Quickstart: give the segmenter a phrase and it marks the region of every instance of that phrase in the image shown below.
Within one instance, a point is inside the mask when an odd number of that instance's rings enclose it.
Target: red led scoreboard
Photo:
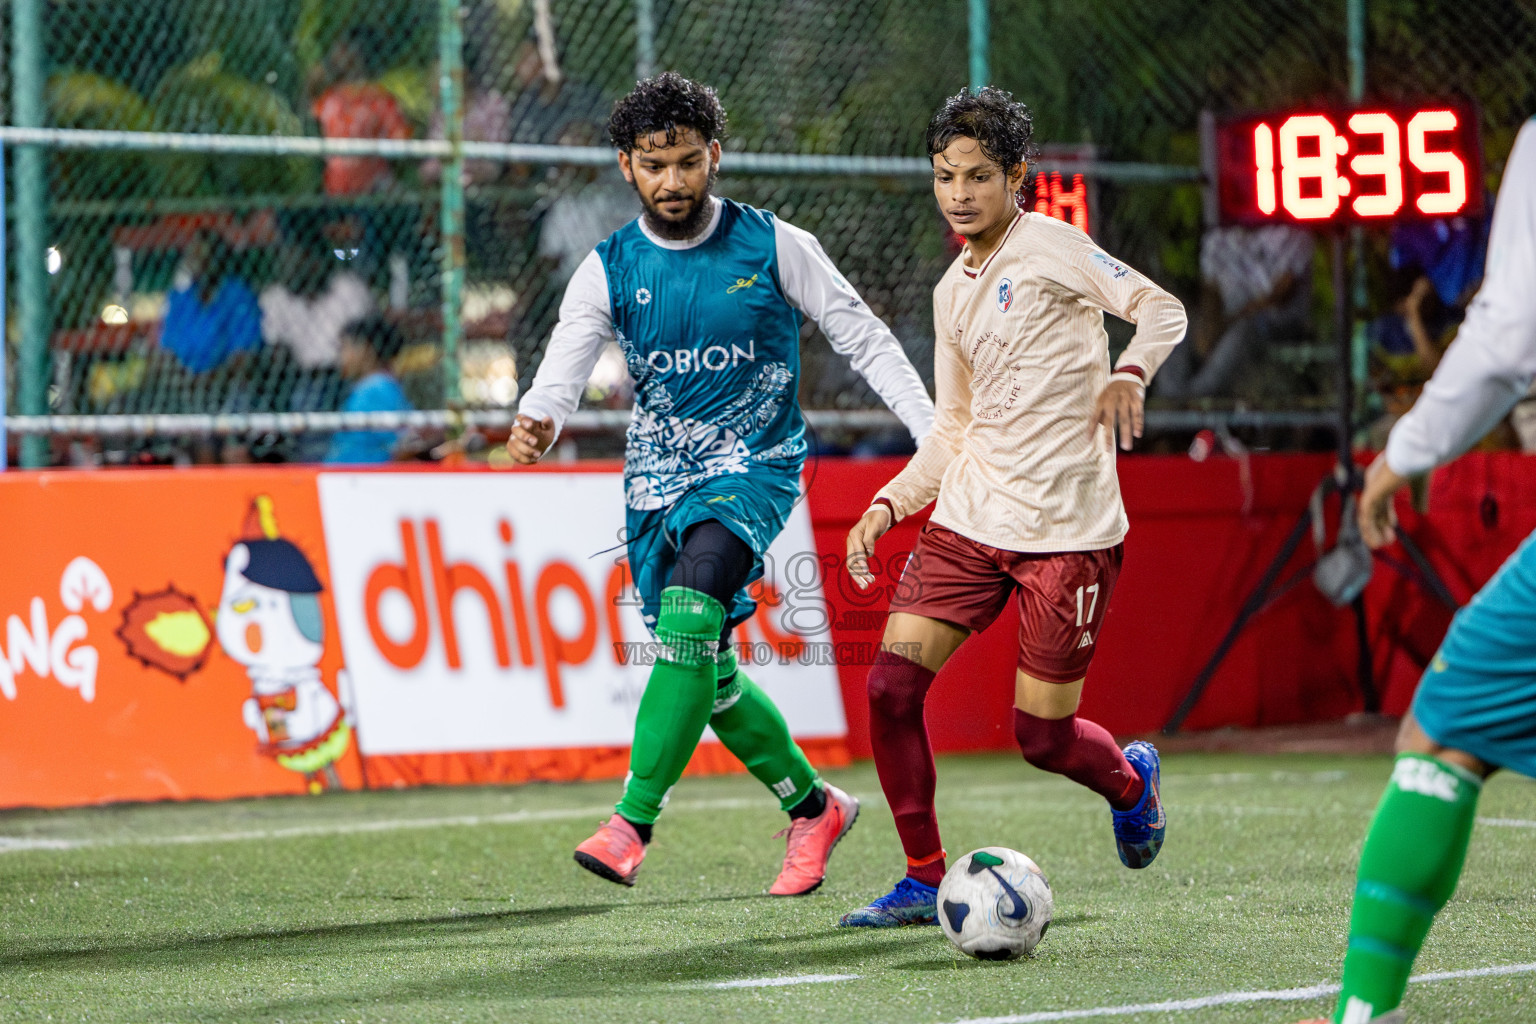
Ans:
[[[1475,108],[1460,102],[1430,102],[1326,110],[1306,109],[1217,120],[1210,140],[1213,151],[1208,166],[1215,185],[1219,222],[1252,226],[1281,223],[1321,229],[1339,224],[1384,224],[1399,220],[1480,214],[1483,206],[1478,121]]]

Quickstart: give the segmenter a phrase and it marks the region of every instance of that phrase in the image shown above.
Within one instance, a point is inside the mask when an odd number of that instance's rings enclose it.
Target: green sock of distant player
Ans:
[[[715,656],[724,619],[723,605],[707,594],[684,587],[668,587],[662,591],[655,638],[668,649],[665,657],[655,663],[639,706],[630,763],[630,774],[616,811],[628,821],[645,824],[654,823],[672,786],[678,781],[695,750],[711,714],[716,691]]]
[[[1392,777],[1377,809],[1361,855],[1340,999],[1334,1018],[1336,1024],[1363,1024],[1397,1007],[1402,1000],[1412,965],[1438,912],[1451,897],[1463,867],[1482,784],[1475,774],[1426,755],[1405,754],[1398,756]]]
[[[806,798],[819,783],[818,775],[790,734],[781,712],[766,694],[740,670],[734,651],[726,649],[717,656],[716,670],[718,681],[730,681],[717,691],[710,725],[725,747],[744,763],[753,776],[770,788],[779,799],[783,810],[788,811]]]

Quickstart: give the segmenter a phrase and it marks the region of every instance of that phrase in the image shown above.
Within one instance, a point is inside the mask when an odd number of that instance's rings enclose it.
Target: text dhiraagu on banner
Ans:
[[[0,519],[13,539],[0,595],[0,806],[55,805],[116,800],[219,797],[413,784],[607,777],[624,773],[634,713],[656,651],[641,621],[623,553],[622,483],[617,472],[322,472],[254,469],[94,474],[20,474],[0,479]],[[846,728],[834,664],[814,655],[829,635],[809,516],[801,506],[770,554],[758,614],[737,633],[755,679],[771,693],[814,759],[841,763]],[[692,770],[738,768],[717,745],[705,742]]]

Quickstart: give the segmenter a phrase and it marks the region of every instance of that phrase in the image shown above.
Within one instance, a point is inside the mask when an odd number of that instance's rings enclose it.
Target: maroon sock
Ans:
[[[944,856],[934,809],[935,769],[924,718],[924,700],[936,674],[918,664],[887,651],[879,651],[869,674],[867,687],[870,709],[870,736],[877,771],[908,860],[908,875],[933,886],[944,876]]]
[[[915,860],[908,856],[906,876],[936,889],[946,874],[946,851],[941,850],[925,858]]]
[[[1129,810],[1140,800],[1144,787],[1143,782],[1108,732],[1097,724],[1071,715],[1061,719],[1041,719],[1016,708],[1014,712],[1014,728],[1016,739],[1026,760],[1033,766],[1068,777],[1106,798],[1116,810]]]

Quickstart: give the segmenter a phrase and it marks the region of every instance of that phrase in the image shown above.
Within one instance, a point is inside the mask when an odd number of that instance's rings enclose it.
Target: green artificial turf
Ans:
[[[1080,1010],[1337,982],[1356,855],[1391,762],[1385,757],[1182,755],[1164,760],[1170,838],[1158,863],[1138,873],[1119,866],[1103,801],[1070,783],[1027,768],[1015,757],[950,757],[940,762],[939,810],[951,853],[991,844],[1020,848],[1039,862],[1054,886],[1057,918],[1035,956],[1012,963],[975,963],[953,951],[937,928],[845,932],[832,927],[840,913],[886,890],[904,863],[871,766],[861,765],[831,777],[864,800],[863,816],[835,855],[827,885],[809,898],[766,897],[783,850],[775,801],[747,776],[683,780],[661,820],[637,886],[626,890],[579,870],[570,853],[606,813],[615,783],[344,794],[241,802],[0,813],[0,849],[23,838],[31,848],[0,853],[0,1019],[34,1021],[705,1021],[948,1022],[977,1017]],[[1432,932],[1416,973],[1536,963],[1536,828],[1480,823],[1459,893]],[[1413,985],[1409,992],[1410,1023],[1536,1021],[1536,972]],[[1146,1022],[1290,1022],[1325,1011],[1331,1000],[1310,999],[1094,1018]],[[1536,822],[1536,783],[1504,775],[1488,784],[1481,818]],[[721,981],[819,974],[857,978],[797,986],[717,989]]]

